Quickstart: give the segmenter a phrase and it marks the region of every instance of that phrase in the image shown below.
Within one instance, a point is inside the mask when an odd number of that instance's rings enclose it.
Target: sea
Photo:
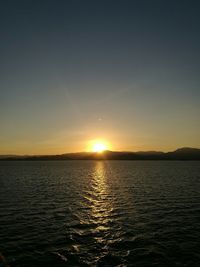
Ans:
[[[75,161],[0,161],[0,266],[36,267],[47,266],[92,266],[114,266],[123,267],[127,266],[140,267],[200,267],[200,162],[196,161],[105,161],[73,160]]]

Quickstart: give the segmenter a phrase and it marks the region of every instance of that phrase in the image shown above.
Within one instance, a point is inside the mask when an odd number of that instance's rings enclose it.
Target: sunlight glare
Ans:
[[[93,151],[96,152],[104,152],[102,151],[106,150],[106,145],[102,143],[95,143],[93,146]]]
[[[100,140],[93,140],[90,144],[89,149],[90,151],[95,152],[101,153],[106,150],[108,150],[109,146],[108,146],[107,142]]]

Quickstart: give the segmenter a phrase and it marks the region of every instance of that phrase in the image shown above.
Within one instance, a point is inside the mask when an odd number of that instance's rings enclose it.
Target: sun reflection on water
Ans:
[[[87,184],[81,197],[81,201],[80,203],[81,209],[76,211],[76,223],[71,229],[71,238],[73,245],[78,246],[78,252],[72,247],[72,253],[78,254],[87,253],[88,258],[90,258],[89,263],[96,263],[100,261],[105,257],[110,255],[110,246],[115,243],[121,240],[121,228],[120,217],[118,215],[116,210],[119,196],[114,193],[112,188],[113,182],[110,178],[116,177],[116,173],[114,173],[110,163],[106,161],[94,161],[87,178],[88,180]],[[118,188],[117,182],[115,180],[115,184]],[[87,242],[87,245],[84,243]]]
[[[92,195],[91,196],[92,200],[90,208],[91,208],[91,217],[93,218],[94,222],[98,224],[98,230],[103,229],[105,228],[110,216],[109,216],[113,209],[112,202],[109,193],[109,187],[107,179],[108,178],[106,174],[107,170],[106,165],[105,167],[106,162],[98,161],[100,162],[96,162],[95,169],[93,174],[93,178],[91,182],[92,192],[91,190]]]

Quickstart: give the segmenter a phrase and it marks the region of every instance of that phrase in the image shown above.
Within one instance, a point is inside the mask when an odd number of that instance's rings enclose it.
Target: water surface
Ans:
[[[182,266],[200,267],[200,166],[199,162],[141,161],[42,161],[32,162],[14,161],[12,162],[0,162],[0,250],[12,266],[30,266],[134,266],[138,267],[163,266]]]

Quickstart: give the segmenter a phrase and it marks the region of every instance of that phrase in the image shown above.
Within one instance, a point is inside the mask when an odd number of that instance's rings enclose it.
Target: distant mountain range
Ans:
[[[104,151],[103,153],[93,152],[87,152],[69,153],[57,155],[36,155],[32,156],[28,155],[21,156],[15,155],[0,155],[0,160],[37,160],[200,160],[200,149],[196,148],[189,148],[183,147],[185,148],[180,148],[172,152],[145,151],[134,152],[118,151]]]

